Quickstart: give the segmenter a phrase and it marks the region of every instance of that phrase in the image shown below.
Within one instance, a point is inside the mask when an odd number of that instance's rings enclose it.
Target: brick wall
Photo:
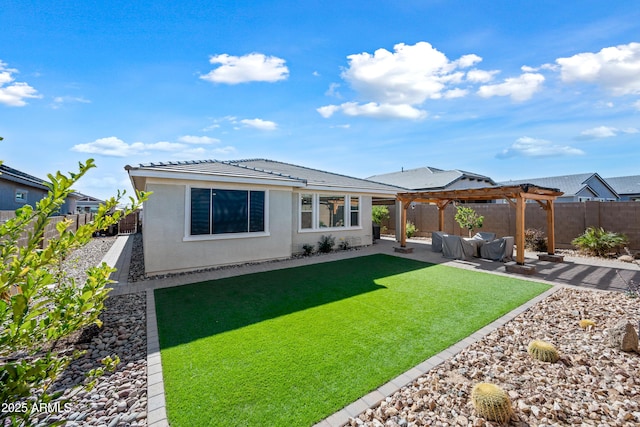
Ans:
[[[590,201],[585,202],[555,203],[555,236],[557,248],[572,248],[571,241],[576,237],[582,234],[587,227],[592,226],[601,227],[608,231],[626,234],[629,239],[629,247],[633,250],[640,250],[640,202],[600,202]],[[515,235],[515,209],[508,204],[474,204],[470,206],[480,215],[484,215],[484,224],[481,230],[495,232],[499,236]],[[407,220],[413,222],[419,231],[415,234],[419,236],[429,237],[431,232],[438,229],[438,215],[436,206],[417,204],[413,209],[409,208],[407,212]],[[525,228],[535,228],[546,231],[546,212],[536,203],[528,203],[525,212]],[[444,231],[456,235],[467,236],[467,230],[462,230],[454,220],[456,210],[454,206],[450,205],[445,209],[445,220]],[[395,206],[389,206],[390,219],[383,224],[387,227],[389,233],[395,233]]]

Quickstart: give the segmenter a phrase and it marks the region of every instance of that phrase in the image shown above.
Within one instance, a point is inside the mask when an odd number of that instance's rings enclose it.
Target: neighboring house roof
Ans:
[[[0,179],[3,179],[47,191],[50,189],[46,185],[46,181],[7,166],[1,163],[0,168]]]
[[[603,197],[594,187],[595,181],[597,181],[608,189],[617,197],[618,193],[602,178],[596,173],[585,173],[579,174],[558,176],[518,180],[503,181],[499,184],[506,185],[528,183],[543,187],[556,188],[563,192],[565,197],[570,196],[575,196],[581,193],[588,193],[593,197]]]
[[[5,179],[17,183],[46,191],[50,189],[48,186],[49,182],[5,165],[6,164],[0,164],[0,179]],[[68,197],[71,199],[77,199],[82,196],[80,193],[75,192],[71,192]]]
[[[144,189],[144,178],[149,177],[156,177],[182,179],[217,180],[233,182],[258,183],[299,187],[314,189],[343,189],[369,193],[393,194],[406,189],[386,184],[286,163],[265,159],[249,159],[245,160],[222,161],[214,160],[188,161],[177,161],[141,164],[137,167],[125,166],[135,186],[138,190]]]
[[[633,195],[640,194],[640,175],[633,176],[624,176],[620,177],[604,178],[609,184],[618,194],[623,195]]]
[[[450,170],[446,171],[441,169],[430,167],[419,168],[372,176],[367,179],[407,188],[412,190],[445,189],[456,183],[461,184],[456,188],[477,187],[472,182],[486,186],[492,186],[496,184],[490,177],[461,170]],[[461,183],[465,180],[469,182]]]
[[[83,202],[100,203],[104,203],[105,201],[91,196],[80,193],[77,193],[78,199],[79,202]]]

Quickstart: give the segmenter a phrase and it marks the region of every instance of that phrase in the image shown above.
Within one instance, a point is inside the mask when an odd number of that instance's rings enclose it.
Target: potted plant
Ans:
[[[390,218],[389,211],[387,206],[373,206],[372,211],[373,235],[373,240],[380,239],[381,231],[381,226],[382,222]]]

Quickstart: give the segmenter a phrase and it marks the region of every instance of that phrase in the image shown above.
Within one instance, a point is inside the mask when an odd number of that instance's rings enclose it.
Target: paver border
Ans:
[[[147,423],[148,427],[168,427],[169,425],[166,413],[166,405],[159,340],[156,315],[154,290],[149,288],[146,292],[147,332]]]

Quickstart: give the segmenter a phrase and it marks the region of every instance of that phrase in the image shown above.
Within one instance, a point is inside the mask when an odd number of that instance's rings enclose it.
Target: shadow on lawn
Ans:
[[[375,283],[378,279],[432,266],[432,264],[379,254],[338,261],[239,276],[172,288],[159,289],[155,291],[156,309],[161,349],[183,344],[205,337],[240,328],[274,318],[386,288]]]

